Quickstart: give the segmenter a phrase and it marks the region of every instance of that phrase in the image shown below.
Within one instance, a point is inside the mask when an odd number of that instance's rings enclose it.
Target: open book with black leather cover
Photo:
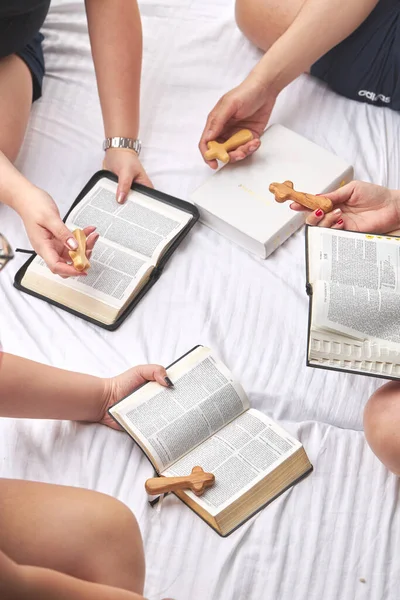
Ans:
[[[116,330],[159,277],[166,263],[198,218],[198,210],[191,204],[139,184],[133,184],[125,203],[121,205],[116,202],[117,178],[111,172],[101,171],[94,175],[76,199],[65,219],[66,224],[71,230],[82,229],[88,225],[95,225],[100,236],[92,253],[87,276],[65,279],[53,274],[39,256],[32,256],[16,275],[14,284],[18,289],[38,297],[87,320],[110,330]]]
[[[400,237],[368,234],[307,226],[306,238],[307,290],[310,300],[307,363],[310,366],[349,372],[396,380],[400,378]]]
[[[196,465],[215,475],[215,484],[200,497],[189,491],[176,491],[176,495],[222,536],[226,536],[258,511],[300,480],[313,469],[301,443],[260,411],[252,409],[243,389],[224,364],[215,357],[209,348],[197,346],[170,366],[167,371],[175,387],[166,389],[156,382],[147,383],[109,409],[110,415],[118,422],[140,447],[161,477],[176,477],[189,475]]]

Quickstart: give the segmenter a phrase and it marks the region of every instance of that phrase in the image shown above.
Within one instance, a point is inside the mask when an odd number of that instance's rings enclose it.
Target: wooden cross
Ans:
[[[204,156],[207,161],[217,159],[224,163],[228,163],[230,159],[228,152],[236,149],[242,145],[245,144],[253,139],[253,135],[251,131],[246,129],[242,129],[224,142],[220,143],[215,141],[211,141],[207,143],[208,150]]]
[[[90,267],[90,263],[87,258],[86,253],[86,236],[83,230],[77,229],[73,233],[75,238],[78,243],[78,249],[75,251],[69,251],[69,255],[73,262],[75,269],[80,272],[86,271]]]
[[[290,200],[312,210],[320,209],[325,213],[331,212],[333,208],[333,204],[331,200],[323,196],[318,196],[306,193],[299,192],[294,190],[292,181],[286,181],[283,183],[271,183],[269,187],[270,192],[275,195],[275,200],[280,203]]]
[[[145,489],[149,495],[157,495],[176,491],[189,489],[199,496],[203,494],[206,488],[211,487],[215,481],[215,477],[213,474],[204,472],[202,468],[198,466],[193,467],[191,475],[182,477],[159,477],[148,479],[145,483]]]

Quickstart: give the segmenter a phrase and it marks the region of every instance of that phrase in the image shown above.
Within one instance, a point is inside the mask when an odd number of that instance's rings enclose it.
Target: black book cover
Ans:
[[[165,253],[156,268],[154,268],[150,276],[149,280],[135,297],[125,308],[114,323],[108,325],[63,305],[27,288],[21,283],[27,269],[36,256],[35,252],[22,267],[17,272],[14,279],[14,287],[23,292],[43,300],[57,307],[109,331],[114,331],[118,329],[139,302],[150,289],[158,279],[162,273],[164,267],[167,262],[199,218],[199,213],[196,207],[190,203],[137,183],[133,183],[131,189],[136,190],[149,197],[179,209],[192,215],[192,217],[186,226],[179,234]],[[77,205],[89,192],[100,179],[105,178],[118,183],[118,177],[109,171],[102,170],[95,173],[79,194],[71,206],[63,220],[65,222],[71,212]]]

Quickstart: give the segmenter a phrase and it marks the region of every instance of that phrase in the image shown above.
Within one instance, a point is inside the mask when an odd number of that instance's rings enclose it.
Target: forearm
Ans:
[[[278,92],[301,74],[310,69],[313,63],[356,30],[378,4],[378,0],[347,0],[344,4],[342,0],[306,0],[297,17],[286,31],[272,46],[253,70],[268,85],[273,87]]]
[[[18,171],[0,150],[0,202],[4,204],[8,205],[18,212],[20,212],[22,206],[36,188]]]
[[[2,356],[0,364],[0,417],[55,419],[83,421],[97,421],[103,406],[102,398],[106,401],[104,380],[93,376],[58,369],[5,353]]]
[[[142,58],[142,30],[139,10],[136,0],[86,0],[86,8],[92,52],[94,62],[106,137],[121,136],[134,138],[138,137],[139,125],[140,83]]]

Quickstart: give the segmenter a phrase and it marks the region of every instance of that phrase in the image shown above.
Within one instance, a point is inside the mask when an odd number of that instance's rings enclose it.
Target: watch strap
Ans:
[[[138,139],[129,138],[121,137],[111,137],[105,139],[103,143],[103,148],[105,151],[111,148],[120,148],[129,149],[135,151],[138,156],[139,156],[141,149],[141,141]]]

